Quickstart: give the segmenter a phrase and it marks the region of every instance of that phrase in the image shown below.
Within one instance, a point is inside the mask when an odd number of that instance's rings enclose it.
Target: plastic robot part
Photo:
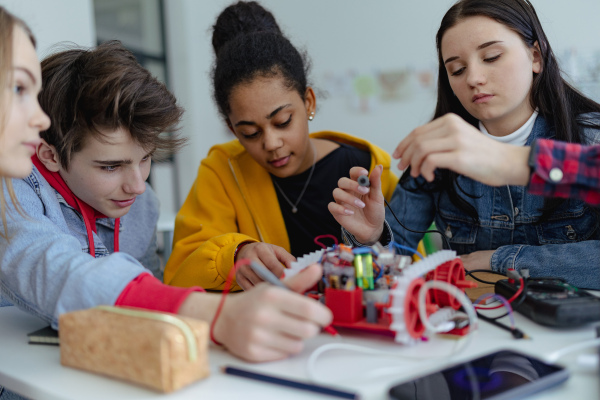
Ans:
[[[396,271],[401,272],[405,269],[412,264],[412,257],[404,255],[402,255],[397,254],[394,258],[394,263],[396,267]]]
[[[467,288],[472,288],[478,285],[474,282],[465,280],[465,273],[464,266],[460,258],[455,258],[445,262],[432,271],[427,274],[427,280],[433,280],[442,281],[459,288],[463,290]],[[456,309],[460,308],[460,302],[446,292],[435,289],[431,292],[435,303],[441,307],[449,306],[456,310]]]
[[[382,266],[390,266],[394,264],[395,256],[393,253],[389,252],[385,253],[380,253],[377,257],[376,259],[378,264]]]
[[[339,248],[339,258],[351,264],[354,260],[355,256],[350,247],[344,245],[340,245]]]
[[[436,252],[422,260],[412,264],[408,267],[404,269],[404,276],[410,279],[414,279],[421,276],[424,276],[446,262],[456,259],[456,252],[451,250],[441,250]]]
[[[436,328],[436,332],[446,332],[455,328],[455,324],[453,321],[454,318],[458,313],[454,308],[450,307],[444,307],[435,312],[429,316],[429,320],[432,325]],[[452,324],[448,324],[449,321]]]
[[[363,291],[363,298],[365,302],[368,301],[373,301],[377,303],[385,304],[388,303],[389,299],[390,289],[376,289],[378,290],[373,290]]]
[[[291,263],[289,268],[284,271],[287,279],[295,275],[302,270],[307,267],[311,264],[320,262],[323,255],[325,251],[329,252],[334,248],[330,248],[326,249],[321,249],[307,254],[301,257],[298,257],[296,261]]]
[[[413,279],[409,279],[405,277],[400,277],[395,285],[390,292],[390,306],[387,311],[391,315],[392,319],[389,329],[395,332],[395,341],[407,345],[411,345],[416,344],[426,330],[419,317],[418,300],[418,294],[425,281],[421,278]],[[428,315],[435,310],[435,306],[428,302],[427,309]]]
[[[372,247],[372,248],[378,256],[379,254],[388,252],[389,254],[389,250],[385,247],[379,242],[376,242]]]

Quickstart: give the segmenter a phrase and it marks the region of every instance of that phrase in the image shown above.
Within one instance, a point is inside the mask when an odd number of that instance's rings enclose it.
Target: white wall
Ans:
[[[262,4],[273,12],[284,31],[295,45],[307,49],[313,63],[312,80],[316,88],[330,90],[329,97],[320,97],[317,116],[311,124],[311,130],[331,129],[343,131],[363,137],[391,152],[398,142],[415,127],[428,121],[435,109],[434,87],[422,88],[414,78],[403,86],[403,99],[390,102],[374,101],[368,112],[361,112],[354,97],[331,91],[331,83],[327,79],[327,74],[361,73],[374,74],[383,71],[433,71],[436,80],[435,34],[442,17],[454,0],[431,0],[421,1],[399,0],[305,0],[301,1],[281,0],[261,0]],[[178,157],[181,198],[184,199],[195,177],[199,162],[206,154],[211,145],[233,139],[225,129],[211,98],[211,86],[209,74],[213,58],[210,42],[210,28],[219,12],[232,1],[226,0],[166,0],[170,73],[170,80],[176,95],[187,110],[183,134],[190,137],[190,144]],[[576,47],[579,52],[600,51],[598,21],[600,10],[600,0],[572,0],[568,2],[532,0],[555,52],[559,54]]]
[[[96,43],[93,13],[92,0],[0,0],[0,5],[4,6],[12,13],[24,20],[32,30],[36,37],[38,57],[42,58],[51,53],[52,46],[58,42],[70,41],[82,46],[91,46]]]

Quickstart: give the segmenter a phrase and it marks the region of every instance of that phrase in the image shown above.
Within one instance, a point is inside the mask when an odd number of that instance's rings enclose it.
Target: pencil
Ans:
[[[288,290],[291,290],[278,278],[269,270],[264,266],[253,261],[250,264],[251,269],[262,279],[267,282],[278,287]],[[330,326],[324,327],[324,331],[328,333],[333,336],[340,336],[333,326],[329,325]]]
[[[324,394],[340,398],[349,399],[359,399],[358,394],[334,389],[328,387],[281,378],[276,377],[250,371],[228,366],[222,368],[222,372],[226,374],[237,376],[264,382],[279,385],[296,389],[309,391],[317,393]]]

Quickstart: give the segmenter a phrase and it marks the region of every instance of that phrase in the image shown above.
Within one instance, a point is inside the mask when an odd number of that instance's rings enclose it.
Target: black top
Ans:
[[[276,185],[275,189],[290,242],[291,254],[298,257],[322,248],[314,242],[315,237],[326,234],[334,235],[342,244],[340,226],[330,213],[328,209],[328,203],[334,201],[332,192],[338,185],[338,180],[342,177],[349,177],[349,171],[352,167],[359,166],[369,170],[371,163],[371,155],[369,151],[356,148],[347,144],[339,143],[340,147],[334,150],[316,163],[312,178],[301,200],[297,206],[297,213],[292,213],[292,206],[285,199]],[[292,203],[296,203],[310,173],[310,168],[300,174],[286,178],[271,177],[278,185]],[[321,242],[327,245],[333,245],[332,239],[325,239]]]

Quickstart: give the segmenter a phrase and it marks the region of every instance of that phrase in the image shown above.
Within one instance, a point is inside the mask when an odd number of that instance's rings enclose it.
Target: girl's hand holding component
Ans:
[[[401,160],[398,166],[401,171],[410,166],[410,174],[414,177],[422,176],[429,182],[433,181],[436,168],[450,169],[455,172],[491,186],[512,185],[526,185],[529,177],[529,169],[528,165],[529,147],[522,147],[501,143],[486,136],[473,126],[455,114],[449,113],[415,129],[401,142],[393,153],[393,157]]]
[[[366,244],[373,244],[381,237],[385,218],[385,209],[384,198],[381,188],[381,176],[384,168],[380,164],[373,169],[369,179],[371,187],[360,186],[358,182],[359,177],[369,173],[365,168],[355,167],[350,170],[350,178],[341,178],[338,182],[338,187],[333,192],[334,202],[329,203],[328,208],[331,213],[338,223],[354,236],[360,242]]]
[[[236,260],[247,259],[260,263],[269,269],[273,274],[279,278],[283,275],[285,268],[290,266],[292,262],[296,261],[296,258],[284,249],[282,247],[262,242],[246,243],[238,252],[236,256]],[[241,266],[236,272],[236,280],[239,286],[247,290],[264,281],[246,264]]]

